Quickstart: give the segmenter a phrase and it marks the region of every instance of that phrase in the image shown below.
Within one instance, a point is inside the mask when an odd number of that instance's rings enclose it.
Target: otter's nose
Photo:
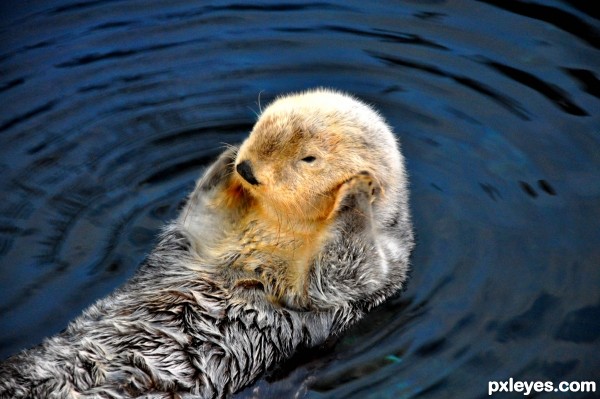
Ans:
[[[251,164],[247,161],[241,161],[236,167],[237,172],[249,183],[253,185],[258,185],[259,183],[257,179],[255,177],[252,170]]]

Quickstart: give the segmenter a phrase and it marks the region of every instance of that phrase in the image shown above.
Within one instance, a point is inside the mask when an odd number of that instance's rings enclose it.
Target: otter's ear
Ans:
[[[233,172],[235,161],[239,147],[237,146],[231,146],[221,154],[217,160],[208,168],[202,178],[198,182],[195,191],[210,191],[227,181]]]

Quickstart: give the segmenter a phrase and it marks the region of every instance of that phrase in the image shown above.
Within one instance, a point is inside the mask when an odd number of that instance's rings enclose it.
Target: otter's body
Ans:
[[[62,333],[43,342],[40,346],[18,354],[0,366],[0,398],[64,398],[197,397],[201,398],[226,397],[256,380],[264,371],[292,355],[299,346],[316,346],[358,320],[365,312],[402,288],[408,268],[408,257],[413,245],[403,160],[390,129],[372,109],[347,95],[321,90],[280,98],[264,111],[248,139],[238,148],[227,149],[198,183],[179,217],[165,229],[155,250],[131,280],[113,294],[90,307]]]

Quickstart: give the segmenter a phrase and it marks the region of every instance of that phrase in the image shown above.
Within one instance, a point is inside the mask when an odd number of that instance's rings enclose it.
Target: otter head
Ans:
[[[397,181],[405,181],[402,164],[396,142],[389,128],[378,114],[365,104],[347,95],[327,90],[319,89],[277,99],[263,112],[246,141],[240,146],[235,163],[236,176],[246,191],[267,212],[280,221],[287,220],[294,223],[324,220],[329,217],[339,188],[347,180],[363,171],[368,171],[378,180],[386,197],[397,192]]]

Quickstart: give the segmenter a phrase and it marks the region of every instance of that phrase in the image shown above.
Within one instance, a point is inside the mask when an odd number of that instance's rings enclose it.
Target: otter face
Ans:
[[[327,219],[331,215],[336,197],[342,184],[362,172],[367,172],[377,181],[382,193],[374,199],[373,206],[379,223],[383,226],[397,217],[397,205],[406,199],[406,179],[402,158],[395,138],[390,128],[374,109],[349,95],[326,89],[316,89],[279,98],[264,110],[248,138],[241,146],[236,157],[234,179],[261,209],[265,210],[280,221],[288,220],[294,223]]]
[[[267,210],[273,212],[277,218],[312,220],[326,219],[332,208],[336,193],[342,183],[365,168],[366,163],[360,153],[367,152],[347,138],[333,115],[320,115],[306,111],[296,112],[286,110],[278,112],[265,112],[255,126],[249,137],[241,146],[236,161],[235,170],[244,188],[252,196]]]

